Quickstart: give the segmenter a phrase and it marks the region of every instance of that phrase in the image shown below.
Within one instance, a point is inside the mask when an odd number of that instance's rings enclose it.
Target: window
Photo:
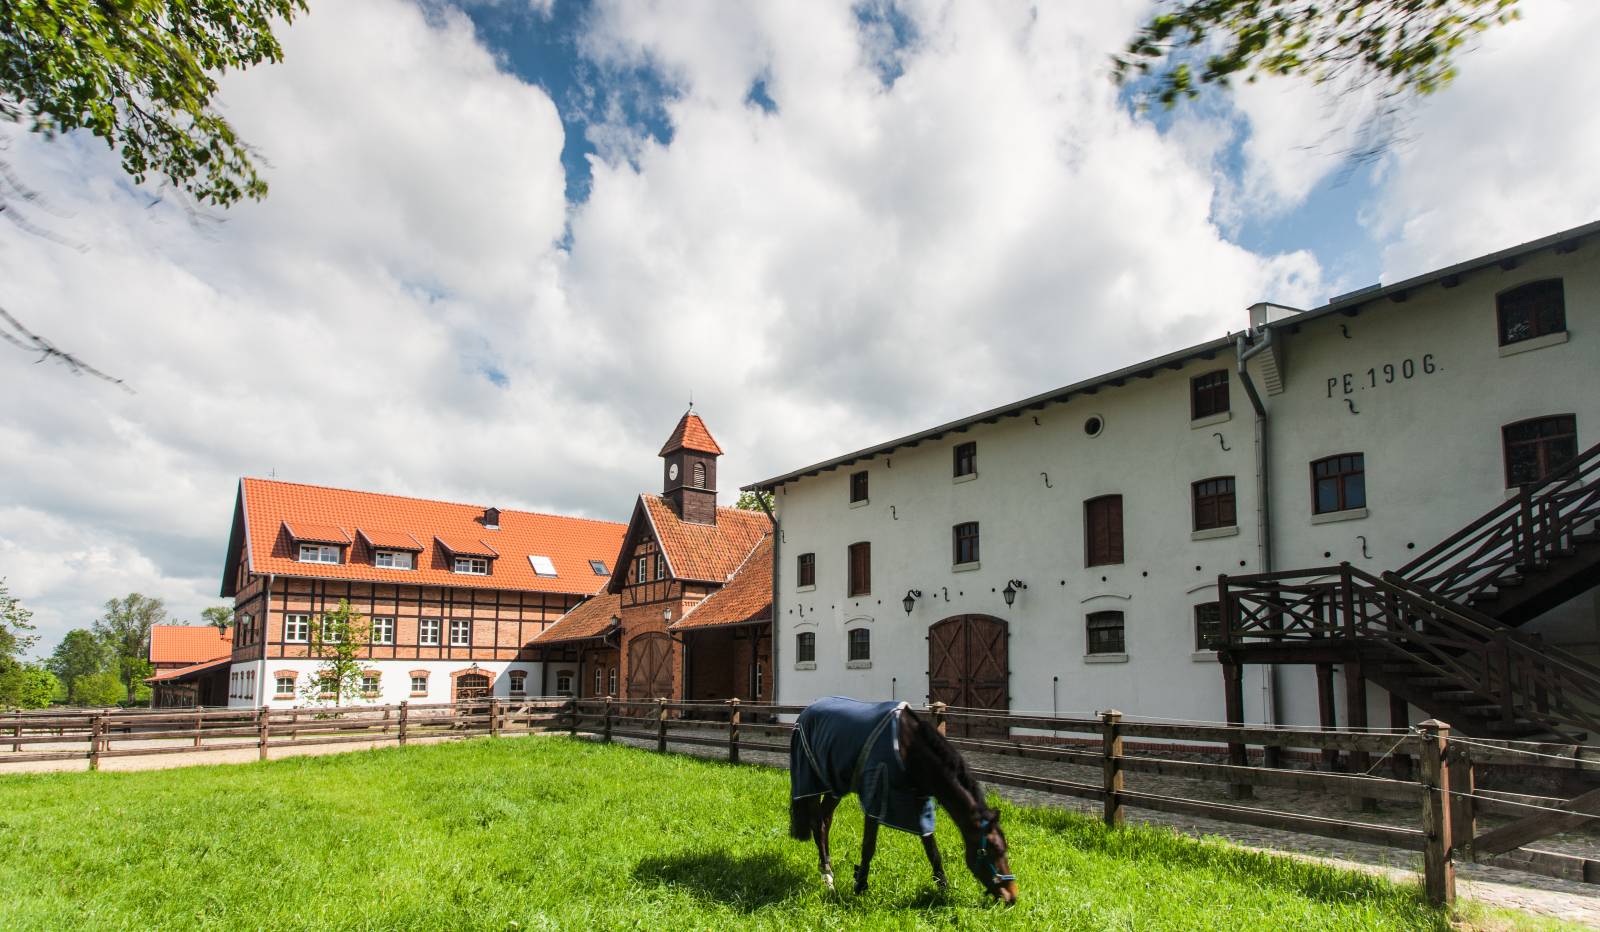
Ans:
[[[548,556],[538,555],[529,555],[528,559],[536,575],[540,577],[555,577],[559,575],[553,562]]]
[[[852,474],[850,478],[850,503],[866,502],[868,498],[868,471],[861,471]]]
[[[1232,527],[1236,525],[1235,479],[1231,477],[1218,477],[1192,483],[1193,527],[1195,531]]]
[[[1191,419],[1199,419],[1228,412],[1230,408],[1229,399],[1228,370],[1222,369],[1195,377],[1190,380],[1191,398]]]
[[[976,464],[977,446],[975,442],[965,442],[955,446],[953,456],[953,476],[958,477],[976,475]]]
[[[572,692],[573,675],[571,671],[559,671],[556,678],[556,693],[560,696],[570,696]]]
[[[706,488],[707,484],[707,473],[705,463],[695,462],[692,467],[693,485],[696,488]]]
[[[797,556],[797,586],[802,587],[815,586],[815,553],[804,553]]]
[[[979,525],[976,521],[954,525],[953,531],[954,547],[953,563],[958,564],[974,563],[979,561]]]
[[[462,619],[451,619],[449,629],[451,646],[470,646],[471,625],[470,621]]]
[[[1364,480],[1364,455],[1360,453],[1338,455],[1313,462],[1311,466],[1312,474],[1314,514],[1322,514],[1366,507]]]
[[[428,689],[428,677],[424,674],[412,674],[410,678],[410,692],[414,695],[423,695],[427,693]]]
[[[607,695],[614,696],[617,694],[617,684],[618,670],[615,666],[609,668],[607,675]]]
[[[758,702],[763,694],[764,682],[764,668],[762,664],[758,662],[754,664],[753,673],[753,683],[754,697]]]
[[[299,548],[299,561],[303,562],[340,564],[340,548],[332,545],[301,544]]]
[[[525,692],[526,672],[520,670],[510,671],[508,676],[510,693],[514,695],[520,695]]]
[[[871,661],[871,643],[870,630],[865,628],[856,628],[848,631],[848,649],[847,660],[852,662]]]
[[[1200,651],[1210,651],[1218,649],[1221,645],[1222,631],[1221,607],[1218,601],[1194,605],[1195,650]]]
[[[1125,654],[1125,639],[1124,616],[1120,611],[1093,612],[1087,616],[1086,643],[1088,654]]]
[[[320,626],[320,638],[323,642],[332,644],[341,642],[335,622],[331,619],[325,616],[321,621]]]
[[[1542,336],[1566,331],[1564,308],[1564,293],[1562,279],[1553,279],[1528,283],[1502,293],[1496,299],[1499,342],[1502,346]]]
[[[1086,566],[1117,564],[1124,562],[1124,546],[1122,516],[1122,497],[1118,495],[1108,495],[1085,501],[1085,512]]]
[[[440,644],[441,623],[439,619],[422,619],[419,623],[418,644],[426,646],[436,646]]]
[[[816,636],[814,632],[801,632],[796,635],[796,661],[802,663],[815,663],[815,652]]]
[[[648,568],[648,556],[639,556],[636,562],[635,583],[643,583],[649,579]]]
[[[1528,420],[1505,426],[1503,432],[1506,484],[1510,488],[1539,483],[1556,473],[1575,459],[1578,451],[1576,436],[1575,415],[1568,414]]]
[[[295,643],[304,643],[309,640],[310,616],[303,614],[292,614],[285,617],[284,641]]]
[[[372,620],[372,644],[389,645],[394,644],[395,630],[395,620],[391,617],[379,617]]]
[[[597,666],[594,671],[593,684],[594,689],[592,694],[597,696],[601,695],[602,681],[602,670]]]
[[[275,678],[275,688],[277,696],[292,696],[294,692],[295,677],[287,675],[280,675]]]
[[[656,554],[656,567],[655,580],[663,580],[666,576],[667,566],[664,554]]]
[[[609,571],[605,562],[601,560],[588,560],[589,564],[593,573],[598,576],[605,576],[609,575]]]
[[[868,595],[871,591],[871,542],[859,542],[849,545],[848,551],[847,596]]]
[[[489,560],[482,557],[463,557],[459,556],[454,558],[453,571],[457,573],[480,575],[487,575],[489,571]]]
[[[374,556],[374,565],[381,568],[388,568],[409,570],[414,568],[414,556],[411,552],[397,551],[377,551]]]
[[[379,691],[379,674],[373,673],[364,673],[362,676],[362,685],[361,690],[363,694],[370,695],[376,695]]]

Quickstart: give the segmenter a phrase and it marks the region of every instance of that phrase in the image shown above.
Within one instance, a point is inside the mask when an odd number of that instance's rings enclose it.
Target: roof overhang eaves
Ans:
[[[991,409],[874,446],[800,468],[788,473],[740,487],[742,491],[772,491],[781,485],[877,456],[889,454],[903,447],[914,447],[925,441],[938,439],[949,433],[965,432],[974,425],[997,422],[1003,418],[1021,416],[1029,410],[1040,410],[1051,404],[1064,402],[1074,395],[1096,393],[1101,387],[1125,385],[1129,379],[1154,376],[1162,368],[1179,368],[1182,364],[1197,358],[1212,358],[1218,353],[1232,348],[1238,334],[1230,332],[1227,336],[1136,363],[1118,370],[1032,396],[1010,404]]]

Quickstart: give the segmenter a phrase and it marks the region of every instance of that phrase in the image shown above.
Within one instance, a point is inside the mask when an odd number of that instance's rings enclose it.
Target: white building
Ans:
[[[1219,622],[1218,577],[1349,563],[1374,575],[1403,566],[1596,443],[1600,416],[1600,222],[1304,311],[1264,304],[1251,308],[1248,330],[755,483],[775,494],[779,521],[774,645],[779,703],[802,703],[829,694],[1064,714],[1116,707],[1129,715],[1208,721],[1224,720],[1224,666],[1206,640]],[[1362,668],[1375,679],[1397,675],[1364,654],[1310,653],[1229,653],[1243,664],[1243,720],[1309,724],[1319,721],[1318,674]],[[1510,622],[1572,652],[1596,652],[1600,545],[1584,543],[1578,556],[1591,561],[1532,617]],[[1408,713],[1386,690],[1357,678],[1374,724]],[[1468,607],[1494,613],[1490,599]]]

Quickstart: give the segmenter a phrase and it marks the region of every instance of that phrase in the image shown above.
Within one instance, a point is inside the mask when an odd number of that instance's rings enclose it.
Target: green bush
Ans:
[[[98,707],[115,706],[127,697],[126,690],[117,675],[111,672],[100,672],[81,676],[73,682],[69,695],[69,700],[73,705]]]

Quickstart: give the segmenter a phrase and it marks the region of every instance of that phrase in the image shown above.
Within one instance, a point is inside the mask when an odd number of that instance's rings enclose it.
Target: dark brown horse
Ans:
[[[823,882],[833,888],[829,833],[834,812],[844,795],[858,794],[865,814],[861,861],[855,872],[855,892],[865,893],[880,823],[919,835],[938,887],[949,885],[933,832],[933,799],[943,807],[962,835],[968,868],[989,894],[1009,905],[1015,902],[1018,890],[1007,859],[1007,847],[997,811],[988,806],[983,792],[958,751],[931,724],[902,703],[869,704],[835,697],[815,702],[801,714],[791,741],[791,835],[797,840],[816,839]]]

